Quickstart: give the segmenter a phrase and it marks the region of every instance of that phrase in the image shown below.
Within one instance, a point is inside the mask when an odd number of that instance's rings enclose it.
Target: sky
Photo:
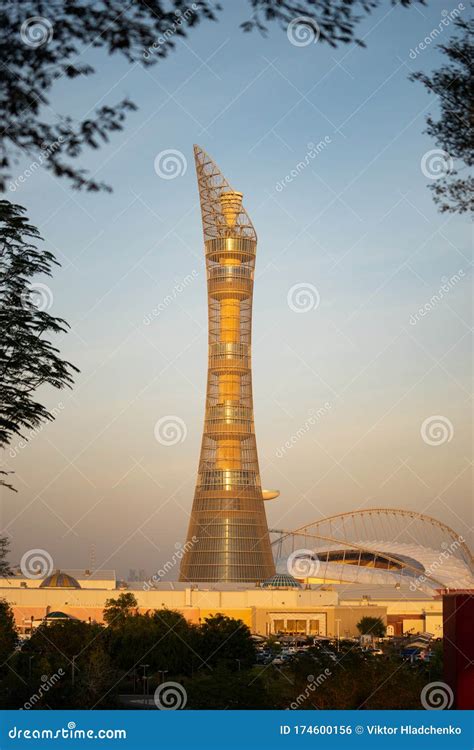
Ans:
[[[58,416],[24,443],[14,442],[5,457],[19,493],[3,492],[1,524],[11,540],[11,562],[16,563],[31,549],[47,550],[57,568],[115,568],[119,577],[141,568],[151,577],[171,559],[170,579],[177,579],[176,551],[185,540],[196,477],[204,415],[207,356],[207,301],[202,232],[192,147],[196,142],[212,156],[234,189],[241,191],[259,237],[253,314],[253,370],[256,432],[263,486],[281,490],[280,498],[266,504],[269,528],[289,530],[336,513],[371,507],[395,507],[435,516],[468,540],[472,523],[471,498],[470,365],[471,292],[469,223],[466,217],[439,213],[427,186],[436,174],[435,144],[424,132],[426,114],[438,115],[438,101],[420,85],[407,80],[413,70],[430,71],[443,60],[434,43],[418,47],[453,7],[438,1],[404,10],[385,2],[357,28],[367,47],[305,44],[273,25],[265,37],[238,28],[251,15],[248,3],[224,0],[218,23],[204,22],[184,40],[177,37],[174,53],[150,69],[89,49],[81,59],[97,67],[97,75],[54,85],[49,116],[66,111],[79,120],[96,107],[129,96],[139,107],[107,145],[82,157],[80,165],[113,186],[112,195],[77,192],[45,170],[37,170],[6,197],[22,205],[62,265],[51,279],[37,279],[50,312],[68,320],[72,330],[57,340],[63,356],[81,369],[70,392],[44,388],[38,396]],[[16,178],[30,165],[27,159],[16,166]],[[446,42],[453,29],[444,27],[438,41]]]

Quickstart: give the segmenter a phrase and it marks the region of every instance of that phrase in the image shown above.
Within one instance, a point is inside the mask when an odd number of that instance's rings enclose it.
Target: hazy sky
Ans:
[[[411,70],[429,71],[442,60],[433,43],[413,59],[409,55],[453,7],[433,0],[428,7],[396,8],[387,1],[358,28],[368,47],[291,44],[284,30],[272,28],[266,38],[238,29],[250,12],[248,3],[225,0],[219,23],[205,22],[184,41],[177,37],[175,53],[150,70],[88,50],[83,61],[95,63],[101,75],[55,85],[51,108],[81,117],[95,106],[129,96],[140,106],[108,146],[86,156],[81,164],[115,187],[111,196],[72,192],[67,183],[39,170],[8,198],[23,205],[62,264],[48,284],[52,294],[51,313],[67,318],[73,330],[59,341],[64,356],[81,368],[73,392],[44,391],[41,396],[59,415],[23,448],[14,443],[7,465],[16,472],[17,494],[3,494],[2,524],[11,536],[13,563],[32,547],[48,550],[56,567],[88,567],[93,547],[96,567],[115,568],[120,576],[142,567],[151,575],[167,561],[185,537],[193,496],[203,423],[207,358],[207,306],[201,222],[192,154],[192,143],[198,143],[214,158],[233,187],[241,191],[259,237],[255,291],[253,358],[256,431],[263,485],[281,489],[281,498],[266,505],[271,528],[290,529],[331,514],[359,508],[387,506],[423,511],[447,523],[467,539],[470,525],[470,241],[467,218],[438,214],[421,167],[422,157],[436,146],[423,132],[427,113],[438,114],[437,100],[407,78]],[[185,440],[166,446],[154,437],[158,419],[176,417]],[[156,156],[166,149],[179,150],[179,176],[163,180],[154,168]],[[424,317],[412,317],[437,293],[438,299]],[[447,41],[453,27],[444,29],[438,41]],[[308,145],[324,142],[316,156]]]

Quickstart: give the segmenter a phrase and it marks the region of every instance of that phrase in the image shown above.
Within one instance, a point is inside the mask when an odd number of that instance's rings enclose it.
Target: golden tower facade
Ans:
[[[205,420],[197,480],[185,552],[181,566],[180,581],[257,582],[272,576],[275,570],[269,537],[260,478],[254,426],[251,361],[251,333],[253,288],[257,238],[254,228],[242,204],[242,194],[233,190],[215,164],[201,148],[194,146],[194,152],[201,206],[207,273],[209,341],[208,375]],[[278,493],[265,491],[268,500]]]

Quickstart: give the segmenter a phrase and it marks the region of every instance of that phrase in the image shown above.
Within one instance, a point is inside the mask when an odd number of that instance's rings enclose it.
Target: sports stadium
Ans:
[[[429,516],[416,512],[398,509],[377,508],[338,514],[306,525],[292,531],[272,530],[274,555],[278,572],[290,574],[304,584],[359,584],[403,587],[433,595],[440,590],[469,589],[474,587],[473,558],[463,537],[445,524]]]

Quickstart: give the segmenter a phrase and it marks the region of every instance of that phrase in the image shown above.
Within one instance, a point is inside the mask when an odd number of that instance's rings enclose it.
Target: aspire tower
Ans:
[[[260,478],[254,426],[251,359],[252,300],[257,237],[252,223],[242,204],[242,193],[234,191],[210,157],[197,145],[194,150],[203,225],[207,275],[209,342],[208,374],[205,419],[197,481],[185,550],[180,573],[180,581],[260,582],[276,573],[271,548],[263,500],[277,497],[277,491],[262,491]]]

